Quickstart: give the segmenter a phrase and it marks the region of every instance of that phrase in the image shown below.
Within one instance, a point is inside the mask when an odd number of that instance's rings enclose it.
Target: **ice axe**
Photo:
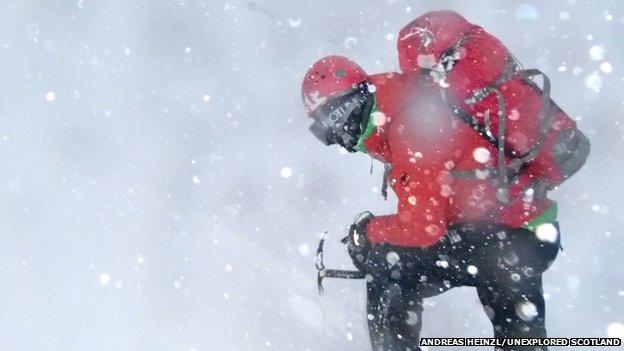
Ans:
[[[317,285],[319,290],[319,294],[322,294],[324,290],[322,284],[324,278],[356,279],[364,279],[366,275],[366,271],[356,270],[344,270],[326,269],[323,262],[323,251],[325,236],[327,233],[326,231],[325,234],[320,240],[318,245],[315,264],[318,271],[317,276]],[[344,243],[348,242],[347,241],[348,237],[346,237],[340,241]]]

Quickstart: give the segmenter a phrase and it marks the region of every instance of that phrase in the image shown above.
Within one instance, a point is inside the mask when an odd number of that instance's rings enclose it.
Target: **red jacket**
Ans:
[[[364,141],[364,147],[371,156],[391,165],[389,181],[398,198],[398,214],[374,217],[366,228],[369,240],[376,243],[389,243],[401,246],[428,246],[437,242],[445,233],[449,219],[462,213],[451,196],[455,184],[450,171],[465,168],[485,168],[473,159],[471,151],[479,147],[494,152],[488,142],[476,133],[467,125],[452,115],[435,90],[430,89],[427,81],[417,74],[390,73],[371,76],[370,81],[375,87],[376,108],[371,115],[369,127],[374,126],[374,130]],[[487,186],[480,199],[492,202],[493,195]]]

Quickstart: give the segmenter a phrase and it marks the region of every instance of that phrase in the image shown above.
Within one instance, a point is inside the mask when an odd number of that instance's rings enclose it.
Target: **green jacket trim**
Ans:
[[[355,148],[357,150],[366,153],[370,153],[364,144],[364,143],[367,138],[375,131],[376,127],[373,122],[371,117],[374,113],[379,111],[375,94],[373,94],[373,105],[364,133],[359,137],[358,142]]]

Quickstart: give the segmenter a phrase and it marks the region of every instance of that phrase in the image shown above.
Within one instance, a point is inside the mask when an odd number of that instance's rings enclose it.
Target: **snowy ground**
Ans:
[[[500,37],[526,66],[540,68],[551,76],[554,97],[592,139],[592,154],[586,168],[553,195],[559,200],[565,250],[544,278],[550,336],[624,336],[624,239],[621,207],[624,142],[624,4],[619,1],[375,1],[133,1],[28,1],[3,1],[0,24],[0,241],[0,350],[367,350],[362,281],[327,281],[325,296],[317,296],[313,260],[318,234],[329,229],[327,264],[349,266],[338,240],[356,213],[367,209],[379,214],[393,211],[394,201],[383,202],[379,194],[382,166],[375,163],[374,175],[369,175],[370,160],[364,155],[347,155],[319,144],[308,132],[299,93],[300,81],[309,64],[330,53],[350,56],[370,72],[397,70],[396,34],[403,25],[428,9],[452,8]],[[424,336],[491,336],[490,325],[472,289],[457,289],[426,302]]]

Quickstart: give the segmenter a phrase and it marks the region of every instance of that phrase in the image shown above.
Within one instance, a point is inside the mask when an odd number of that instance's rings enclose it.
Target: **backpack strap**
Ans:
[[[535,88],[541,90],[541,101],[539,113],[540,130],[538,139],[534,146],[524,155],[520,157],[525,164],[533,160],[539,152],[551,127],[551,121],[553,116],[552,103],[550,96],[551,86],[550,81],[547,75],[538,69],[526,69],[516,73],[517,76]],[[541,89],[531,80],[537,76],[542,76],[543,83]]]
[[[382,197],[387,201],[388,193],[387,188],[388,190],[388,180],[391,169],[391,165],[389,163],[385,163],[384,166],[384,171],[382,180],[381,193]]]

